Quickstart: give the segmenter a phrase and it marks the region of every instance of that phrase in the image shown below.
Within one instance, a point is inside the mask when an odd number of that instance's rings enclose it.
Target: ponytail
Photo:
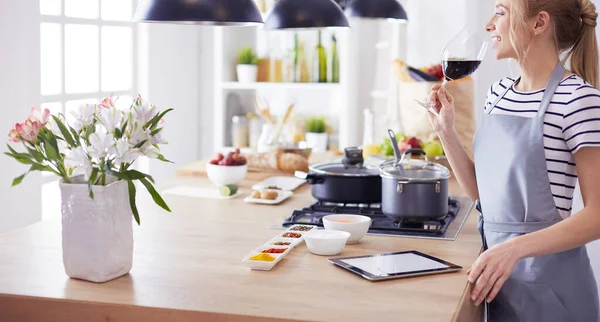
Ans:
[[[598,15],[594,4],[589,0],[580,0],[582,13],[581,12],[582,28],[579,37],[570,53],[571,63],[571,71],[583,78],[587,82],[596,88],[600,87],[599,72],[599,54],[598,45],[595,28]]]

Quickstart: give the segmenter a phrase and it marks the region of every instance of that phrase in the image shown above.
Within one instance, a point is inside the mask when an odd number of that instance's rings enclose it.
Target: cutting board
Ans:
[[[190,177],[197,176],[206,176],[206,165],[211,159],[206,159],[193,162],[177,169],[177,174],[180,176],[186,176]],[[284,172],[276,170],[260,169],[249,169],[245,179],[261,181],[272,176],[293,176],[293,173]],[[336,158],[340,158],[341,156],[332,152],[328,152],[324,153],[312,153],[312,154],[309,160],[309,164],[323,163]]]

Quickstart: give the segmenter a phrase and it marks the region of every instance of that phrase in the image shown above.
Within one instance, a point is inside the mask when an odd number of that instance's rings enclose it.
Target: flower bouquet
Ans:
[[[14,143],[22,143],[25,152],[18,152],[9,144],[6,154],[21,163],[29,166],[29,171],[13,179],[12,186],[18,185],[32,171],[51,172],[61,178],[63,263],[69,276],[96,282],[103,282],[127,274],[131,268],[133,253],[132,216],[140,225],[140,218],[136,204],[136,188],[133,181],[139,181],[148,191],[156,204],[170,212],[169,208],[155,188],[152,177],[133,168],[135,161],[143,156],[169,162],[160,152],[159,145],[167,143],[162,139],[163,117],[173,109],[159,111],[154,105],[150,105],[139,96],[134,100],[128,110],[122,111],[115,107],[113,96],[105,98],[100,104],[83,104],[66,119],[64,115],[50,115],[49,110],[32,109],[31,114],[24,122],[15,124],[9,133],[9,140]]]

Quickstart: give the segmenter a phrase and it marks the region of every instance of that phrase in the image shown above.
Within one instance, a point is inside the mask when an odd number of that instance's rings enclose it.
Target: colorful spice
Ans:
[[[289,242],[275,242],[271,244],[273,245],[284,246],[288,246],[292,244]]]
[[[264,261],[271,262],[275,261],[275,257],[265,253],[261,253],[259,254],[254,256],[250,258],[250,260],[259,261]]]
[[[296,226],[290,229],[292,231],[309,231],[313,229],[313,227],[309,226]]]
[[[280,254],[286,251],[288,249],[286,248],[268,248],[270,249],[263,250],[262,253],[269,253],[276,254]]]
[[[298,238],[302,237],[302,235],[298,233],[288,232],[284,234],[283,233],[282,237],[291,238]]]

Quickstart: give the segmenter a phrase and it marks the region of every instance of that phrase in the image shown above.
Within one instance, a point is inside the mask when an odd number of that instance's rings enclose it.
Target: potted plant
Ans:
[[[306,120],[306,140],[308,147],[312,148],[313,152],[323,152],[327,151],[328,139],[328,135],[326,132],[327,125],[324,117],[313,117]]]
[[[15,124],[9,134],[11,143],[21,143],[25,151],[19,153],[9,143],[7,155],[29,167],[28,171],[12,181],[13,186],[20,184],[27,174],[33,171],[47,171],[59,176],[62,205],[62,238],[63,262],[67,276],[94,282],[105,282],[129,273],[132,266],[133,251],[132,216],[140,225],[140,219],[136,205],[136,187],[133,181],[139,181],[148,191],[157,205],[170,212],[169,208],[154,187],[152,177],[133,168],[135,161],[142,156],[153,158],[168,162],[160,152],[159,145],[167,143],[162,139],[163,118],[171,109],[162,111],[142,100],[139,95],[127,111],[116,109],[112,96],[106,98],[99,104],[84,104],[79,106],[77,111],[72,112],[73,119],[68,122],[62,114],[51,116],[49,110],[40,111],[34,108],[24,122]]]
[[[243,83],[249,83],[256,82],[257,78],[257,71],[258,57],[251,48],[244,48],[239,51],[238,57],[238,64],[236,67],[237,72],[238,82]]]

